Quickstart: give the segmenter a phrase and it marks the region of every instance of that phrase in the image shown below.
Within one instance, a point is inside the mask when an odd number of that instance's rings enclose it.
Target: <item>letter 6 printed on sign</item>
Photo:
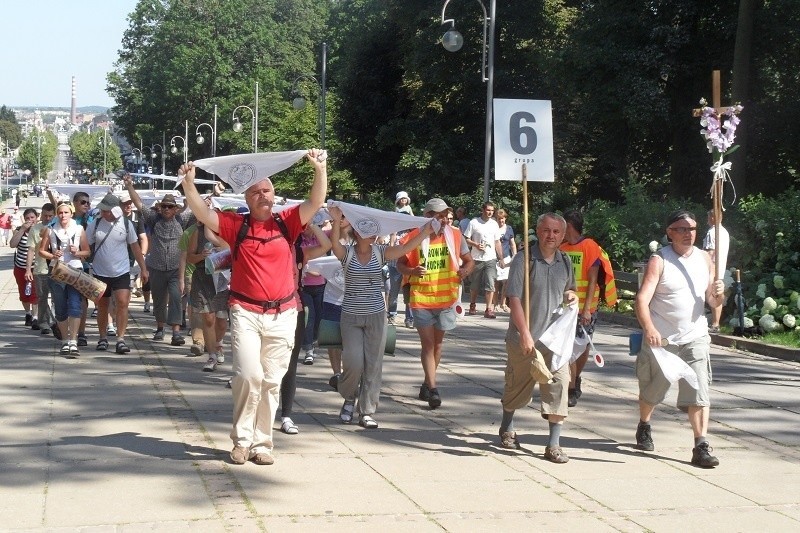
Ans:
[[[495,164],[495,179],[506,181],[522,181],[522,164],[527,165],[527,181],[554,182],[554,163],[551,101],[545,100],[493,99],[493,109]]]

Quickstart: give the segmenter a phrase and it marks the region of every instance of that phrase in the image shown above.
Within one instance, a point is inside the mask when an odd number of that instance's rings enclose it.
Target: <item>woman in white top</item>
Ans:
[[[399,246],[376,245],[376,236],[364,238],[353,230],[355,242],[345,247],[339,241],[342,217],[341,209],[330,207],[329,211],[333,220],[333,228],[331,238],[333,253],[342,263],[344,269],[345,291],[341,315],[342,358],[343,372],[338,381],[338,391],[345,400],[340,413],[340,420],[344,423],[352,422],[358,397],[359,425],[369,429],[377,428],[378,424],[372,416],[377,409],[382,379],[382,364],[386,335],[385,300],[382,292],[384,283],[382,268],[386,261],[399,258],[420,245],[425,238],[432,233],[431,222],[427,223],[415,238]]]
[[[39,250],[40,255],[54,266],[56,261],[63,261],[68,265],[78,269],[82,269],[82,260],[90,255],[88,240],[82,226],[73,219],[74,208],[69,202],[58,203],[56,210],[57,221],[54,226],[48,229],[42,237]],[[50,289],[53,298],[55,318],[65,340],[59,353],[72,357],[78,356],[77,335],[83,310],[81,294],[72,286],[54,281],[51,277],[49,281]]]

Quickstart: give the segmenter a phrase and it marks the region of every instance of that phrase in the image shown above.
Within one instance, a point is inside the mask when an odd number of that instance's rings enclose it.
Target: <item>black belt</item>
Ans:
[[[230,295],[238,299],[250,304],[261,307],[264,312],[275,309],[279,313],[282,304],[292,301],[295,297],[295,294],[293,293],[279,300],[265,301],[256,300],[237,292],[231,290]]]

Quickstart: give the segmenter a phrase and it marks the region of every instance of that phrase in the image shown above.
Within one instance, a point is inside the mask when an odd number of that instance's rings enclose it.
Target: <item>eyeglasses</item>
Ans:
[[[673,227],[667,229],[675,232],[684,234],[696,231],[697,227],[695,226],[693,227]]]
[[[83,200],[79,200],[78,203],[82,205],[88,205],[90,204],[90,200],[84,199]]]
[[[160,208],[163,209],[171,209],[177,207],[174,205],[160,205]]]

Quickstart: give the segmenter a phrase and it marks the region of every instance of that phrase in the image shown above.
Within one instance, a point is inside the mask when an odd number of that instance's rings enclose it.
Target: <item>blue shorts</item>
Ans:
[[[414,324],[416,328],[433,326],[442,331],[449,331],[455,328],[456,324],[456,314],[452,307],[441,309],[413,308],[414,318]]]

